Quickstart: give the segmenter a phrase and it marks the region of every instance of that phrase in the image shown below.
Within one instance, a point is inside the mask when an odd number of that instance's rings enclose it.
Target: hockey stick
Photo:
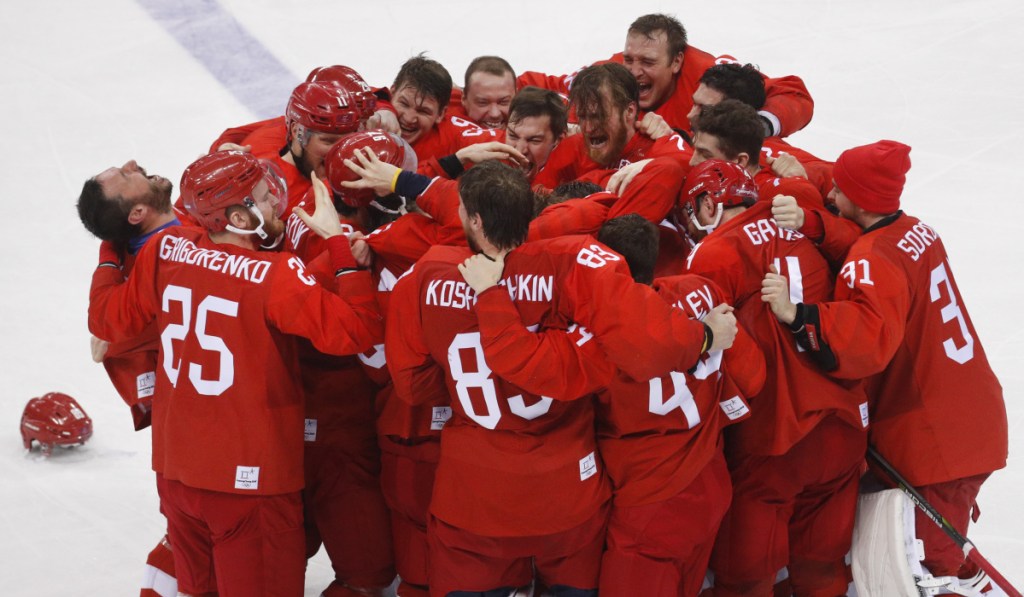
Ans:
[[[974,562],[987,573],[991,580],[1001,588],[1010,597],[1022,597],[1021,593],[1006,580],[978,551],[975,545],[958,531],[872,446],[868,446],[867,456],[878,465],[886,474],[914,503],[923,513],[937,525],[963,550],[966,557]]]

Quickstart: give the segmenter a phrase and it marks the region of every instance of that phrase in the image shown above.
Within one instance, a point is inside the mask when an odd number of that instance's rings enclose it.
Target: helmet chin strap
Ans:
[[[385,206],[375,199],[368,205],[380,211],[390,215],[403,215],[409,212],[406,210],[407,202],[404,196],[400,196],[401,204],[396,208],[390,208]]]
[[[264,230],[265,220],[261,213],[257,208],[255,204],[251,198],[247,198],[242,202],[255,216],[259,222],[258,226],[254,230],[241,229],[229,224],[224,228],[236,234],[247,235],[255,234],[265,243],[270,235]],[[264,248],[275,248],[280,241],[281,236],[276,239],[272,239],[270,246]]]

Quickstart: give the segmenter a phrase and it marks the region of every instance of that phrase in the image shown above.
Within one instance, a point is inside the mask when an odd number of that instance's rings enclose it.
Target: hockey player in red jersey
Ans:
[[[718,159],[737,163],[749,173],[757,185],[760,198],[768,202],[777,195],[786,195],[795,197],[801,206],[817,209],[823,208],[825,203],[819,189],[804,177],[778,176],[768,168],[762,167],[760,160],[763,138],[763,133],[757,119],[757,115],[753,108],[737,100],[725,100],[717,104],[705,106],[695,120],[693,143],[694,150],[690,164],[694,166],[708,159]]]
[[[335,580],[324,592],[324,597],[340,597],[344,595],[379,595],[395,577],[389,516],[381,490],[381,457],[375,427],[375,397],[380,387],[366,374],[358,356],[336,356],[323,354],[304,341],[299,343],[303,385],[306,391],[305,416],[305,487],[303,492],[307,538],[307,557],[314,555],[322,542],[335,572]],[[371,192],[344,189],[339,182],[356,177],[342,162],[359,148],[369,148],[378,160],[415,169],[415,153],[400,137],[379,131],[364,131],[347,135],[333,145],[324,160],[324,166],[344,232],[353,240],[364,237],[387,217],[382,210],[387,199],[376,200]],[[298,214],[293,213],[287,219],[284,249],[309,262],[327,250],[326,241],[311,231]],[[316,202],[312,189],[299,206],[311,211]]]
[[[311,188],[310,178],[314,173],[323,178],[323,159],[330,147],[344,135],[365,128],[376,107],[376,99],[358,74],[345,66],[314,68],[306,82],[300,83],[293,91],[289,99],[284,116],[224,131],[211,147],[210,152],[227,149],[248,151],[258,158],[272,161],[286,183],[289,209],[299,203]]]
[[[161,176],[151,175],[131,159],[120,167],[110,167],[84,183],[77,205],[79,216],[86,228],[101,240],[113,243],[121,262],[124,275],[129,275],[138,252],[150,238],[166,228],[181,224],[171,204],[171,182]],[[159,338],[155,326],[151,326],[137,337],[113,344],[92,336],[91,343],[93,360],[102,363],[114,387],[130,409],[136,431],[150,426],[158,363]],[[140,597],[155,597],[178,592],[171,548],[165,535],[148,556]]]
[[[680,22],[673,17],[662,14],[650,14],[639,17],[629,28],[623,53],[613,56],[611,60],[624,63],[641,85],[640,110],[658,112],[672,127],[686,130],[688,125],[687,116],[692,106],[692,96],[698,85],[699,76],[716,63],[735,60],[727,56],[715,57],[688,44],[686,31]],[[786,136],[803,128],[811,119],[813,112],[813,101],[802,80],[794,75],[778,78],[766,78],[768,97],[765,107],[760,113],[767,136]]]
[[[593,170],[602,169],[617,169],[627,164],[647,158],[666,156],[675,158],[684,166],[689,158],[689,147],[677,133],[655,139],[637,129],[639,85],[623,66],[615,64],[602,64],[584,68],[575,78],[570,94],[570,106],[576,111],[581,133],[565,138],[550,155],[544,168],[534,179],[533,183],[551,189],[561,184],[576,179]]]
[[[738,318],[763,349],[769,374],[763,390],[750,399],[752,418],[726,430],[726,453],[734,486],[733,504],[722,525],[712,558],[716,595],[770,595],[777,571],[787,565],[796,595],[836,595],[845,593],[849,578],[843,561],[851,542],[859,473],[866,445],[867,401],[856,384],[845,384],[829,379],[776,321],[760,298],[762,273],[772,266],[801,281],[792,288],[797,295],[828,300],[832,295],[832,272],[813,244],[798,233],[779,229],[771,218],[771,203],[757,200],[757,190],[748,173],[735,163],[708,159],[689,173],[681,200],[690,235],[702,241],[689,253],[688,271],[712,279],[722,291],[724,300],[736,306]]]
[[[910,147],[896,141],[881,141],[845,151],[836,162],[833,197],[842,217],[855,223],[864,231],[848,248],[836,283],[835,301],[790,300],[785,277],[770,273],[764,280],[764,297],[781,321],[797,331],[815,330],[815,342],[804,344],[835,378],[866,379],[872,419],[869,442],[964,535],[972,515],[977,520],[976,496],[985,478],[1005,465],[1007,456],[1007,422],[1001,387],[994,375],[953,276],[943,242],[933,227],[901,211],[901,197],[910,163]],[[920,511],[916,511],[916,537],[924,541],[923,567],[945,587],[959,588],[957,577],[968,578],[976,572],[972,563],[965,564],[965,553]],[[806,215],[806,219],[817,218],[825,226],[813,235],[830,235],[841,224],[825,214]],[[803,211],[789,201],[785,209],[805,219]]]
[[[388,359],[398,395],[411,403],[428,400],[438,392],[452,395],[452,420],[446,424],[431,511],[431,592],[439,596],[455,590],[485,591],[529,584],[535,564],[541,583],[567,591],[571,587],[591,595],[596,589],[607,486],[593,449],[592,412],[581,402],[564,401],[584,393],[602,372],[592,370],[591,360],[581,359],[578,374],[550,378],[550,397],[527,394],[489,373],[472,309],[521,309],[523,323],[564,330],[573,323],[591,328],[604,351],[622,367],[636,375],[692,366],[702,349],[732,343],[725,310],[719,308],[708,322],[715,331],[670,312],[664,302],[622,274],[622,259],[587,237],[569,237],[547,242],[522,244],[534,206],[525,178],[499,163],[487,162],[468,171],[460,181],[460,211],[471,247],[490,254],[509,251],[502,286],[475,296],[456,268],[474,252],[468,249],[437,248],[429,252],[397,286],[389,308]],[[518,360],[530,354],[528,346],[509,347],[501,353]],[[576,328],[580,336],[578,349],[590,350],[583,328]]]
[[[502,130],[473,128],[465,130],[459,137],[457,143],[459,149],[452,155],[432,158],[419,166],[418,172],[427,176],[443,176],[456,179],[465,170],[468,162],[478,163],[482,158],[468,156],[470,152],[481,154],[487,159],[508,159],[519,164],[532,182],[546,164],[551,153],[567,133],[566,108],[560,97],[554,92],[536,87],[528,86],[521,89],[511,101],[507,126]],[[505,145],[510,146],[518,155],[506,149]]]
[[[348,92],[352,104],[358,110],[368,129],[381,129],[397,134],[398,128],[392,108],[384,102],[378,102],[377,96],[357,71],[345,65],[333,65],[313,68],[306,78],[306,83],[317,83],[334,85]],[[210,145],[209,152],[225,150],[251,151],[256,148],[257,152],[280,150],[286,143],[288,133],[285,115],[264,120],[227,129]],[[382,120],[383,114],[389,114],[388,118]]]
[[[607,597],[641,595],[696,596],[702,585],[718,527],[731,499],[731,485],[722,448],[721,429],[750,416],[746,400],[761,389],[766,374],[762,351],[742,328],[729,351],[709,353],[691,372],[677,371],[641,382],[619,373],[599,396],[596,414],[599,450],[613,484],[613,502],[601,575],[601,594]],[[687,275],[654,279],[658,232],[653,225],[634,214],[612,219],[602,227],[598,239],[625,256],[635,281],[652,284],[665,301],[698,320],[721,302],[721,293],[710,279]]]
[[[725,55],[716,57],[688,44],[686,30],[676,18],[663,14],[648,14],[637,18],[629,27],[623,52],[613,55],[608,61],[623,64],[640,85],[639,112],[659,114],[671,128],[689,131],[688,115],[693,107],[693,95],[698,87],[701,75],[709,68],[718,63],[736,61],[733,57]],[[767,102],[759,113],[766,136],[787,136],[805,127],[810,121],[813,114],[813,101],[802,80],[794,75],[776,78],[766,78]],[[532,76],[529,84],[539,85],[566,95],[574,84],[578,72],[560,77],[523,73]]]
[[[461,117],[481,127],[499,130],[505,129],[508,119],[511,102],[517,91],[516,75],[511,65],[503,58],[496,56],[480,56],[473,59],[466,69],[463,89],[453,91],[451,104],[448,109],[448,115]]]
[[[726,99],[738,100],[750,106],[755,110],[760,110],[765,104],[765,82],[760,72],[751,64],[743,65],[731,63],[722,63],[711,67],[701,76],[699,84],[693,95],[693,107],[688,116],[692,131],[697,119],[704,107],[717,104]],[[802,175],[814,184],[824,198],[831,191],[833,163],[817,157],[808,152],[791,145],[779,136],[768,135],[764,137],[759,161],[777,172],[781,169],[774,162],[786,154],[798,162],[803,169]]]
[[[652,595],[696,595],[702,583],[719,521],[727,509],[732,490],[721,449],[720,427],[746,416],[749,411],[743,396],[756,393],[764,379],[764,359],[751,339],[741,329],[731,350],[709,352],[689,374],[677,370],[641,383],[622,373],[613,376],[601,392],[596,411],[599,451],[615,490],[600,580],[600,594],[611,596]],[[585,334],[581,339],[575,329],[537,333],[527,330],[516,308],[507,303],[477,310],[484,356],[494,376],[540,395],[551,390],[550,376],[538,375],[534,363],[573,375],[578,366],[574,343],[590,341]],[[650,285],[657,253],[657,233],[653,224],[634,214],[611,219],[601,230],[601,238],[620,250],[635,281]],[[713,311],[713,283],[695,276],[677,276],[656,282],[663,299],[696,318]],[[476,288],[502,277],[504,263],[475,256],[460,267],[467,281]],[[596,364],[598,371],[614,371],[614,365],[603,360],[603,355],[590,353],[585,358],[602,361]]]
[[[296,350],[291,335],[308,337],[320,350],[338,354],[358,353],[379,341],[382,325],[374,307],[368,274],[358,271],[322,183],[316,215],[306,222],[319,234],[336,239],[328,242],[331,265],[338,273],[341,298],[319,287],[298,258],[284,253],[256,252],[259,238],[284,232],[280,214],[284,198],[272,192],[276,185],[256,158],[239,152],[218,152],[197,160],[183,175],[182,193],[187,209],[207,230],[170,229],[141,249],[132,276],[125,282],[114,257],[103,250],[90,293],[89,329],[100,338],[118,340],[134,335],[155,319],[160,330],[161,348],[153,416],[153,459],[163,509],[167,516],[180,592],[191,593],[296,594],[302,591],[304,556],[300,491],[302,487],[302,389],[295,374]]]
[[[438,158],[452,154],[459,149],[459,136],[467,130],[481,128],[475,124],[457,116],[446,115],[446,109],[450,101],[453,86],[451,76],[442,64],[423,56],[414,56],[403,64],[390,89],[390,98],[398,117],[401,137],[412,146],[421,162],[426,162],[431,158]]]

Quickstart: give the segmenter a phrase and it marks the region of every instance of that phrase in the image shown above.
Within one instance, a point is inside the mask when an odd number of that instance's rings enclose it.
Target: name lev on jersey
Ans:
[[[257,284],[262,282],[270,268],[271,262],[252,258],[241,255],[235,255],[212,249],[200,249],[190,240],[167,234],[160,240],[159,258],[165,261],[183,263],[197,266],[252,282]]]
[[[431,280],[428,285],[425,296],[425,305],[470,310],[476,301],[475,292],[465,281],[445,280]],[[499,281],[499,284],[506,287],[510,297],[513,301],[552,302],[553,275],[541,275],[525,274],[510,276]]]

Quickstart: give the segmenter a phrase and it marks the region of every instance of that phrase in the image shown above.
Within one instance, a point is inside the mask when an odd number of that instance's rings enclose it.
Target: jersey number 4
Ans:
[[[171,313],[171,303],[181,303],[182,322],[168,324],[161,333],[161,345],[163,357],[163,368],[172,385],[177,388],[179,374],[183,366],[180,355],[174,354],[173,340],[183,341],[192,331],[203,350],[219,353],[219,373],[216,379],[204,379],[203,374],[203,365],[192,362],[186,363],[188,370],[188,379],[200,395],[215,396],[219,395],[232,386],[234,379],[234,361],[232,353],[220,337],[208,334],[206,328],[209,314],[214,313],[230,317],[237,317],[238,303],[214,296],[206,296],[196,308],[194,330],[192,324],[192,289],[169,284],[162,295],[162,310],[167,313]]]

